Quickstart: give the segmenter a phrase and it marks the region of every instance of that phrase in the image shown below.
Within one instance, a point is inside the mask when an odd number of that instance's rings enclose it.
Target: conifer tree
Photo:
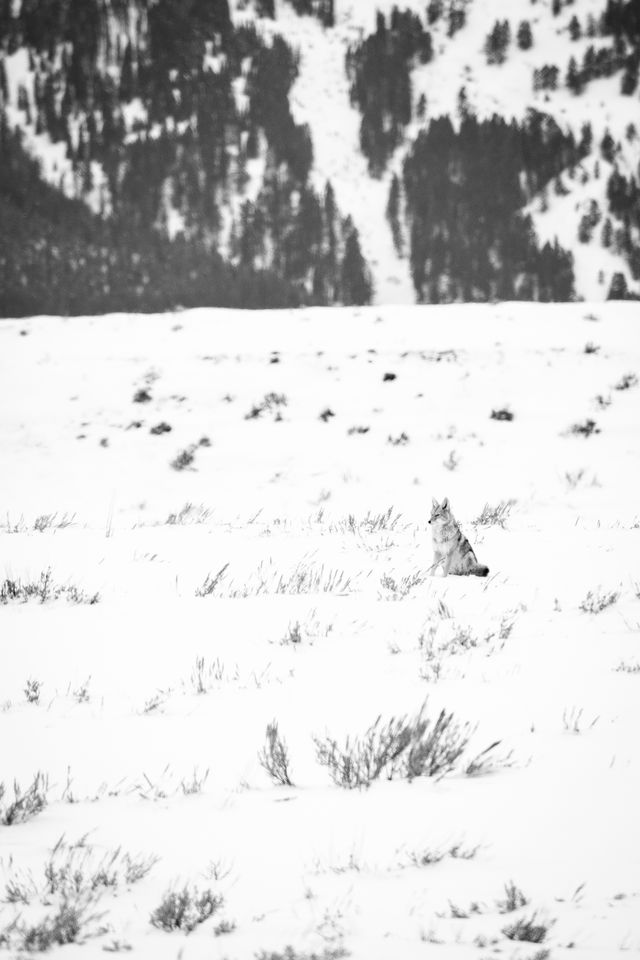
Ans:
[[[520,22],[517,33],[517,41],[518,47],[522,50],[527,50],[531,48],[533,44],[533,37],[530,23],[527,19]]]
[[[371,279],[366,263],[361,253],[358,232],[348,220],[345,226],[346,238],[344,256],[342,261],[340,281],[342,302],[346,305],[364,305],[370,303],[373,291]]]
[[[626,277],[622,272],[615,272],[613,275],[607,296],[607,300],[624,300],[628,299],[628,289]]]

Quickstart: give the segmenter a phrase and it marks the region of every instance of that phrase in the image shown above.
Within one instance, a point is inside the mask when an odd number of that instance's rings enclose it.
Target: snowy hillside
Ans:
[[[638,446],[640,347],[636,305],[618,303],[337,309],[252,314],[202,310],[173,315],[7,321],[0,324],[0,469],[3,479],[0,557],[0,955],[48,949],[51,957],[122,952],[141,957],[286,960],[422,958],[610,958],[640,949],[637,729],[640,721]],[[445,497],[490,574],[487,580],[434,575],[428,520],[432,499]],[[423,738],[410,766],[382,762],[383,736],[393,718]],[[356,760],[368,730],[372,761]]]
[[[315,151],[314,177],[321,183],[330,178],[344,209],[352,216],[361,236],[363,251],[373,269],[378,303],[410,303],[415,301],[407,259],[399,259],[393,248],[385,214],[392,172],[400,173],[408,144],[434,116],[458,117],[458,94],[464,87],[470,108],[482,119],[497,115],[522,120],[530,107],[552,115],[563,129],[579,137],[583,123],[591,122],[595,145],[600,143],[607,130],[622,149],[615,162],[625,175],[637,175],[640,158],[640,138],[629,143],[627,133],[630,124],[637,126],[639,113],[638,94],[624,97],[620,91],[620,74],[590,83],[578,97],[561,83],[558,90],[533,91],[532,73],[547,63],[557,63],[563,76],[571,55],[579,61],[592,41],[586,34],[573,43],[568,35],[571,18],[599,17],[605,8],[601,0],[578,0],[564,5],[557,17],[551,15],[551,0],[513,0],[504,9],[491,0],[466,0],[466,25],[449,38],[444,17],[432,26],[435,56],[429,65],[415,67],[411,75],[414,110],[422,94],[427,98],[427,116],[412,123],[385,176],[379,180],[368,177],[358,142],[360,116],[350,104],[343,66],[346,49],[374,31],[377,10],[389,17],[393,8],[410,9],[422,17],[427,6],[423,0],[379,0],[336,0],[336,27],[327,31],[312,17],[296,17],[287,0],[277,0],[276,25],[302,53],[301,75],[292,91],[292,105],[299,118],[311,126]],[[599,160],[601,171],[594,177],[597,152],[582,165],[589,179],[562,177],[568,195],[539,198],[530,208],[541,240],[557,239],[574,253],[577,295],[583,300],[605,299],[613,273],[623,272],[631,289],[635,284],[625,260],[602,247],[597,238],[586,244],[577,242],[579,222],[593,200],[606,211],[606,182],[613,165]],[[507,17],[514,35],[519,22],[530,20],[534,41],[531,49],[522,51],[513,42],[504,65],[487,65],[484,42],[496,18]],[[601,38],[595,46],[607,45]]]
[[[0,110],[9,128],[23,131],[22,147],[40,162],[42,178],[68,196],[79,197],[114,226],[111,240],[97,221],[83,223],[87,260],[78,264],[76,215],[70,208],[41,222],[24,202],[24,183],[9,176],[3,221],[19,225],[1,238],[5,315],[155,309],[199,305],[283,306],[511,299],[603,299],[638,294],[640,228],[638,106],[638,21],[635,0],[513,0],[504,11],[489,0],[379,0],[321,0],[331,17],[317,15],[320,0],[222,0],[214,8],[202,0],[96,4],[52,0],[52,8],[72,12],[59,37],[51,36],[46,14],[13,3],[1,15]],[[443,222],[417,212],[409,198],[405,161],[415,158],[417,139],[444,116],[455,126],[464,156],[463,115],[487,124],[495,115],[522,127],[533,110],[580,146],[563,163],[549,146],[551,168],[541,171],[541,155],[522,139],[521,196],[499,214],[473,251],[463,241],[491,217],[471,201],[471,224],[465,224],[465,200],[451,196],[471,175],[430,145],[429,152],[445,177]],[[346,66],[381,29],[388,32],[379,63],[369,63],[364,100]],[[161,253],[171,276],[197,276],[198,285],[166,290],[152,270],[158,233],[173,241]],[[429,53],[409,54],[397,19],[411,16],[420,25]],[[393,139],[390,154],[373,176],[365,145],[374,136]],[[52,233],[44,249],[15,254],[10,236]],[[54,283],[47,302],[47,275],[59,278],[61,258],[78,286],[68,298]],[[503,264],[530,233],[529,247],[521,263]],[[401,191],[395,228],[389,215],[394,185]],[[533,219],[519,238],[508,231],[523,215]],[[454,262],[442,262],[436,247],[441,235]],[[0,144],[8,171],[17,146]],[[52,203],[50,197],[33,204],[41,219]],[[72,237],[59,235],[59,222],[72,226]],[[206,276],[213,248],[221,257]],[[503,31],[491,53],[488,38]],[[486,187],[499,194],[502,180]],[[132,221],[140,232],[127,235]]]

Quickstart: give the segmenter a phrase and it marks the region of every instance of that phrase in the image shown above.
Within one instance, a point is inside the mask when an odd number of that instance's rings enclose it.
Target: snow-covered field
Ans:
[[[596,304],[377,308],[248,314],[203,310],[175,315],[0,322],[0,784],[0,940],[13,955],[25,946],[78,955],[59,940],[80,940],[83,959],[127,950],[148,958],[295,958],[352,956],[364,960],[425,957],[605,960],[640,949],[640,598],[638,477],[640,462],[640,342],[637,304]],[[415,717],[420,708],[433,723],[443,708],[452,713],[450,732],[469,741],[448,771],[409,780],[383,772],[368,788],[346,789],[318,761],[314,738],[352,748],[380,716],[378,735],[392,718]],[[428,521],[432,498],[446,497],[490,574],[487,579],[434,576]],[[276,784],[258,759],[273,720],[288,749],[291,786]],[[164,895],[186,889],[192,900],[176,931],[162,929],[179,913]]]

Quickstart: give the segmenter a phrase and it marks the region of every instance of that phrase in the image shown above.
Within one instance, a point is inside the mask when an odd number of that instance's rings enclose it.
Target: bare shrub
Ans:
[[[371,427],[367,426],[358,425],[350,427],[347,431],[348,435],[362,435],[368,433]]]
[[[466,766],[464,770],[465,775],[472,777],[484,776],[493,773],[497,770],[506,768],[512,766],[513,764],[511,751],[506,754],[500,755],[495,753],[496,749],[502,744],[502,741],[496,741],[483,750],[470,761]]]
[[[407,445],[410,441],[409,437],[403,430],[399,435],[395,436],[389,435],[387,441],[390,445],[397,446],[403,446]]]
[[[546,938],[547,934],[554,921],[540,922],[536,922],[537,915],[535,913],[529,918],[521,918],[502,929],[502,933],[510,940],[527,942],[532,943],[542,943]]]
[[[28,703],[39,705],[42,682],[35,678],[28,678],[23,691],[26,699]]]
[[[614,389],[618,391],[623,391],[631,388],[637,386],[638,382],[638,376],[634,373],[627,373],[614,385]]]
[[[215,593],[216,589],[225,575],[230,563],[227,563],[223,565],[213,577],[208,573],[201,587],[197,588],[195,592],[197,596],[208,596]]]
[[[98,925],[103,915],[95,911],[104,892],[130,886],[144,878],[157,861],[156,856],[132,857],[118,849],[110,853],[98,854],[82,837],[77,843],[68,844],[60,837],[44,866],[42,882],[38,882],[30,875],[27,883],[15,875],[11,876],[5,887],[5,902],[24,905],[37,901],[50,909],[38,923],[26,923],[19,914],[4,930],[0,930],[0,942],[18,951],[37,952],[45,951],[56,945],[85,942],[89,937],[98,935],[105,930]]]
[[[412,573],[405,575],[398,580],[388,574],[384,574],[381,578],[380,583],[386,593],[379,595],[382,599],[397,601],[403,599],[409,595],[413,589],[423,584],[429,576],[428,571],[417,570]]]
[[[269,412],[273,413],[273,419],[280,422],[282,419],[280,408],[287,406],[288,401],[286,395],[271,392],[264,395],[263,399],[258,404],[254,404],[248,414],[244,415],[246,420],[259,418],[264,413]]]
[[[593,434],[597,434],[601,432],[596,423],[593,419],[587,418],[582,422],[575,423],[569,427],[568,432],[570,434],[588,437]]]
[[[282,645],[297,645],[301,643],[303,638],[302,635],[300,622],[296,621],[295,623],[288,625],[286,633],[280,641]]]
[[[486,503],[482,511],[478,517],[472,522],[474,526],[499,526],[504,528],[509,516],[511,510],[515,503],[515,500],[502,501],[497,505],[493,507]]]
[[[383,726],[380,716],[361,738],[347,739],[342,749],[334,739],[314,737],[317,761],[327,767],[334,783],[349,789],[367,787],[376,779],[383,775],[388,779],[398,778],[411,780],[420,776],[441,776],[453,769],[467,746],[470,730],[468,724],[460,725],[452,714],[442,710],[434,724],[424,716],[426,702],[415,717],[393,717]]]
[[[55,512],[50,514],[44,514],[37,517],[34,522],[33,529],[38,532],[43,532],[48,529],[64,529],[74,524],[76,513],[69,515],[65,512],[61,517]]]
[[[614,668],[615,672],[621,672],[629,674],[640,674],[640,662],[636,661],[632,663],[624,661],[620,661],[616,667]]]
[[[196,445],[192,445],[177,454],[175,458],[170,462],[170,466],[177,471],[181,471],[187,469],[191,469],[195,458]]]
[[[293,786],[290,773],[289,756],[286,742],[279,732],[278,723],[274,720],[266,726],[266,740],[265,744],[258,753],[258,759],[261,765],[276,784],[287,786]]]
[[[63,596],[71,603],[94,605],[100,600],[99,593],[89,594],[73,584],[56,584],[50,567],[40,574],[39,580],[27,582],[15,581],[6,578],[0,586],[0,604],[7,604],[14,601],[25,603],[31,600],[36,600],[43,604],[50,600],[56,600]]]
[[[216,894],[210,889],[199,891],[197,887],[190,888],[186,885],[181,891],[167,891],[156,909],[151,913],[150,921],[153,926],[168,932],[179,930],[189,933],[220,910],[224,901],[222,896]]]
[[[505,408],[493,409],[492,410],[489,418],[499,421],[512,421],[514,418],[514,413],[507,407],[503,407]]]
[[[497,900],[496,904],[498,911],[502,914],[513,912],[527,905],[529,901],[523,892],[517,887],[513,881],[509,881],[505,886],[505,898],[502,900]]]
[[[461,842],[457,842],[448,846],[428,847],[408,852],[408,865],[412,866],[421,867],[433,865],[439,863],[446,858],[469,860],[473,859],[480,848],[479,845],[468,847]]]
[[[202,524],[207,522],[210,518],[212,514],[212,510],[201,505],[198,505],[188,502],[176,513],[172,513],[167,517],[166,524],[171,525]]]
[[[37,923],[31,924],[16,919],[3,930],[0,930],[0,944],[4,943],[8,946],[14,946],[19,950],[31,953],[49,951],[53,946],[84,942],[90,934],[90,926],[100,920],[102,915],[91,912],[94,905],[93,897],[86,900],[77,895],[70,901],[64,901]],[[94,930],[92,934],[97,935],[101,930]]]
[[[150,428],[150,434],[156,436],[173,431],[171,425],[164,421],[161,421],[156,425]]]
[[[14,800],[7,802],[3,801],[6,791],[4,784],[0,781],[0,824],[9,826],[28,821],[39,814],[47,806],[48,778],[43,773],[37,772],[29,786],[24,791],[15,779],[13,784]]]
[[[231,583],[225,586],[224,593],[219,588],[225,568],[212,580],[209,576],[196,592],[199,597],[215,593],[219,596],[238,598],[274,594],[332,593],[342,595],[352,592],[355,588],[352,578],[343,570],[315,566],[304,561],[297,562],[294,568],[285,572],[278,571],[271,563],[261,563],[257,570],[241,585]]]
[[[564,729],[568,732],[576,734],[580,734],[586,729],[590,729],[600,720],[598,715],[583,727],[583,708],[574,707],[564,709],[562,718]]]
[[[616,603],[619,597],[619,591],[602,592],[599,588],[595,591],[589,591],[578,607],[581,611],[592,614],[597,614]]]
[[[283,951],[261,951],[255,955],[255,960],[342,960],[350,955],[342,946],[326,947],[319,953],[311,953],[296,951],[292,946],[286,946]]]
[[[199,794],[203,791],[210,772],[208,768],[201,776],[195,767],[190,780],[182,779],[180,785],[182,792],[184,796]]]

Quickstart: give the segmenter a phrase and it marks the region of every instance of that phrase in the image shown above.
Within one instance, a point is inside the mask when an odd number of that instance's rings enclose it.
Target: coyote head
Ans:
[[[432,509],[429,524],[445,523],[451,519],[451,512],[448,498],[445,498],[440,505],[434,497],[432,500]]]

